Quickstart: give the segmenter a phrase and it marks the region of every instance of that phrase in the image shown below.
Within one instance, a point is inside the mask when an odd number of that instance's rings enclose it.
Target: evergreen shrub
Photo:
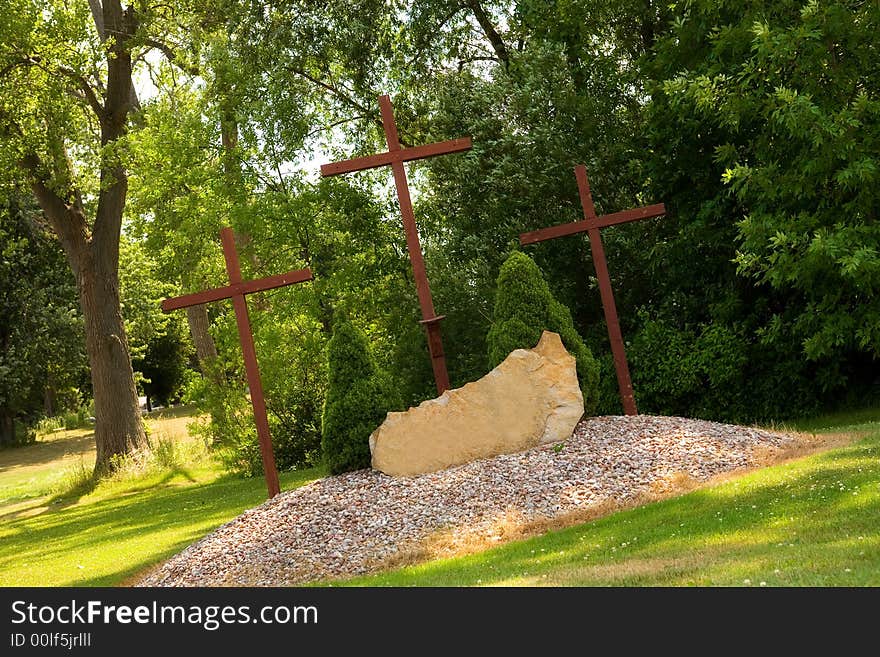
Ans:
[[[384,420],[388,411],[397,406],[394,394],[370,353],[366,337],[349,320],[340,320],[334,327],[333,335],[328,345],[328,384],[322,420],[322,432],[321,447],[325,461],[333,474],[369,467],[370,463],[369,436]]]
[[[599,365],[575,328],[570,312],[567,307],[554,298],[539,268],[531,258],[522,252],[513,252],[501,267],[497,282],[493,322],[487,337],[489,363],[491,367],[497,366],[514,350],[520,348],[530,349],[536,346],[545,329],[559,334],[565,347],[576,359],[577,372],[584,398],[585,414],[590,415],[594,413],[598,399]]]

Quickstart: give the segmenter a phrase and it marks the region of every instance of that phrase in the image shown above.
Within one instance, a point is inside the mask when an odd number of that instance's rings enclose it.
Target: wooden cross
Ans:
[[[274,458],[263,392],[245,295],[307,281],[314,279],[311,271],[307,268],[255,280],[243,281],[232,228],[226,227],[220,232],[230,285],[164,300],[161,307],[164,312],[224,299],[231,299],[233,303],[257,429],[267,487],[270,499],[280,492],[279,480]]]
[[[579,165],[575,170],[584,217],[582,221],[564,224],[521,234],[520,243],[524,245],[583,232],[588,234],[613,356],[620,394],[624,410],[627,415],[634,415],[638,414],[612,290],[603,246],[599,229],[609,226],[665,215],[665,207],[662,203],[597,217],[591,194],[585,166]]]
[[[467,137],[410,148],[401,148],[391,102],[388,95],[381,95],[379,99],[382,121],[388,147],[388,152],[322,165],[321,175],[325,177],[391,165],[406,236],[407,245],[422,315],[421,323],[427,328],[428,344],[438,395],[449,389],[449,382],[439,325],[444,316],[436,316],[422,253],[403,162],[468,150],[472,147],[471,137]]]

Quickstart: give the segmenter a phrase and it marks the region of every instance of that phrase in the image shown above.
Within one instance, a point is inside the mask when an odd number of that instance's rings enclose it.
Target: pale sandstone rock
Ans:
[[[545,331],[535,349],[516,349],[499,365],[484,377],[461,388],[446,391],[443,395],[403,412],[390,412],[383,424],[369,437],[373,468],[394,476],[408,476],[435,471],[477,459],[524,450],[542,443],[557,442],[568,439],[584,412],[583,399],[576,373],[575,358],[566,351],[558,334]]]

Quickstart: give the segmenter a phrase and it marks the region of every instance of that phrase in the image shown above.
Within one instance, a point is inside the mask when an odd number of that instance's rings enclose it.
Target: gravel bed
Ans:
[[[680,472],[699,480],[752,465],[757,450],[778,449],[792,442],[792,437],[757,429],[681,418],[646,416],[608,416],[585,419],[577,426],[571,439],[560,445],[547,445],[410,478],[394,478],[369,469],[319,480],[282,494],[242,514],[178,554],[143,579],[139,586],[283,585],[371,572],[397,553],[413,550],[441,530],[456,538],[493,534],[502,519],[516,518],[523,523],[548,519],[607,501],[625,502]]]

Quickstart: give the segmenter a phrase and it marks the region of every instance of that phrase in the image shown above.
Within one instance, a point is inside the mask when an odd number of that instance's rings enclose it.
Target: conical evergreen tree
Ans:
[[[333,474],[370,467],[369,435],[382,423],[388,411],[394,407],[393,398],[370,353],[366,337],[348,320],[338,321],[328,346],[329,377],[322,422],[322,450],[325,461]]]
[[[589,415],[595,411],[598,394],[599,367],[590,350],[576,330],[569,309],[554,298],[539,268],[531,258],[522,252],[514,252],[501,267],[497,283],[493,323],[488,334],[487,341],[490,366],[495,367],[514,350],[520,348],[532,348],[537,345],[543,331],[548,330],[559,334],[566,348],[576,358],[577,372],[584,398],[585,412]]]

